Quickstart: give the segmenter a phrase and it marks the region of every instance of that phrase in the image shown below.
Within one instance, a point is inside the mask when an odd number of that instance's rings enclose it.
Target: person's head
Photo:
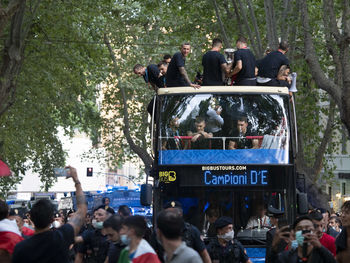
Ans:
[[[258,217],[261,218],[265,216],[267,212],[267,210],[265,205],[260,203],[261,204],[257,204],[256,207],[256,212]]]
[[[180,124],[179,122],[179,118],[178,117],[174,117],[176,118],[171,119],[170,123],[170,127],[173,128],[179,128]]]
[[[171,61],[171,57],[172,58],[170,54],[165,54],[163,57],[163,62],[167,63],[168,65]]]
[[[245,116],[239,116],[238,120],[237,121],[237,129],[239,132],[246,133],[248,125],[247,117]]]
[[[21,231],[24,224],[23,219],[20,215],[13,213],[12,215],[10,211],[9,217],[7,217],[11,220],[15,220],[17,224],[19,230]]]
[[[157,65],[160,72],[163,76],[166,75],[168,66],[168,63],[163,61],[162,61],[157,64],[159,65]]]
[[[141,76],[143,76],[145,73],[145,67],[140,64],[136,64],[133,69],[133,71],[136,75]]]
[[[157,217],[157,236],[159,240],[163,243],[164,239],[169,240],[177,240],[181,239],[184,223],[182,216],[174,211],[168,210],[162,210]]]
[[[311,218],[314,225],[315,233],[319,239],[320,238],[321,238],[323,234],[324,219],[321,213],[317,211],[312,211],[309,215],[310,219]]]
[[[216,50],[219,51],[222,49],[222,43],[221,39],[215,38],[214,38],[212,42],[212,48],[218,49]]]
[[[284,52],[282,53],[286,53],[288,51],[289,47],[288,43],[285,41],[281,41],[279,44],[278,49],[282,51]]]
[[[142,239],[146,232],[147,228],[147,224],[145,218],[141,216],[137,215],[133,216],[130,216],[124,219],[123,226],[122,224],[122,228],[120,231],[122,243],[128,244],[133,240],[137,240]]]
[[[30,217],[34,224],[36,229],[44,229],[50,226],[54,219],[54,207],[50,200],[42,199],[40,200],[39,200],[35,203],[30,211]]]
[[[171,211],[176,213],[180,215],[182,217],[183,217],[183,213],[182,204],[180,202],[176,201],[170,201],[166,203],[165,203],[163,207],[163,209],[167,211]]]
[[[343,227],[350,227],[350,201],[345,201],[347,202],[344,202],[341,208],[341,220]]]
[[[5,201],[0,199],[0,220],[2,220],[8,217],[9,212],[9,208],[6,202]]]
[[[103,222],[104,233],[106,234],[108,240],[112,242],[119,242],[120,240],[120,231],[122,227],[123,222],[123,218],[121,216],[117,215],[114,215],[110,217]]]
[[[247,46],[247,39],[245,37],[241,36],[237,39],[236,43],[236,47],[239,49],[243,48]]]
[[[306,216],[301,216],[296,219],[293,224],[292,228],[299,246],[302,246],[304,241],[304,239],[303,235],[306,234],[303,232],[309,232],[307,233],[313,232],[315,231],[313,222],[311,218],[309,216],[305,215]]]
[[[277,77],[277,79],[281,79],[286,80],[286,79],[290,73],[290,67],[286,65],[282,65],[279,70]]]
[[[234,235],[232,218],[224,216],[217,219],[214,224],[218,238],[225,241],[229,241],[233,239]]]
[[[208,221],[212,224],[219,218],[220,212],[219,214],[219,209],[215,207],[210,207],[206,213],[208,218]]]
[[[104,197],[102,200],[102,204],[106,206],[109,206],[110,202],[110,199],[108,197]]]
[[[118,209],[118,213],[121,217],[125,218],[128,217],[132,215],[131,212],[130,208],[126,205],[120,205]]]
[[[109,217],[109,213],[104,209],[103,208],[99,208],[95,211],[94,215],[94,219],[98,222],[103,222]]]
[[[271,53],[272,49],[271,51],[270,47],[267,47],[265,51],[265,55],[269,55],[267,54]]]
[[[183,57],[184,57],[188,56],[191,50],[191,47],[189,43],[186,42],[181,45],[181,49],[180,50]]]
[[[57,228],[64,224],[64,218],[61,217],[61,214],[57,213],[54,214],[54,219],[53,224],[52,222],[54,228]]]
[[[342,225],[341,221],[340,220],[337,216],[331,216],[329,220],[329,225],[335,229],[337,231],[339,231],[339,229]]]
[[[205,128],[206,124],[205,119],[202,117],[198,116],[195,121],[196,132],[203,132]]]

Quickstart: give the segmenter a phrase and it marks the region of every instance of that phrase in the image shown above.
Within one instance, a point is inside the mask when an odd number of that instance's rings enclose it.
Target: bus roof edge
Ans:
[[[259,94],[283,94],[288,95],[288,88],[286,87],[259,86],[258,86],[202,86],[198,89],[190,87],[180,87],[160,88],[158,91],[158,95],[164,95],[187,94],[191,94],[212,93],[241,93],[248,94],[246,93]]]

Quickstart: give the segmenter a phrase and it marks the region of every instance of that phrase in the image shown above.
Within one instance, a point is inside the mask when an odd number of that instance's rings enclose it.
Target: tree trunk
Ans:
[[[279,43],[278,42],[276,26],[277,23],[276,22],[274,10],[273,0],[264,0],[265,13],[266,19],[267,35],[269,47],[272,49],[276,50],[278,46]]]
[[[226,47],[231,47],[231,45],[226,33],[226,31],[222,21],[221,18],[218,7],[216,0],[212,0],[214,7],[217,19],[218,19],[218,21],[222,34],[224,42]]]

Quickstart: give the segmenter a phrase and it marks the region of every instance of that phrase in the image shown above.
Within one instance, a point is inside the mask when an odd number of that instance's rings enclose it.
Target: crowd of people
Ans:
[[[289,51],[287,42],[283,41],[279,44],[278,50],[272,51],[268,48],[263,59],[257,60],[247,45],[247,39],[244,37],[239,37],[236,42],[236,46],[237,50],[234,52],[232,61],[226,61],[225,56],[220,52],[223,46],[221,39],[215,38],[212,42],[212,48],[202,56],[203,75],[198,74],[193,82],[190,79],[185,68],[186,57],[188,56],[191,50],[190,42],[181,44],[180,52],[176,52],[172,57],[168,54],[165,55],[162,61],[157,64],[151,64],[146,67],[140,64],[136,64],[133,69],[134,73],[144,78],[145,82],[149,84],[154,90],[164,87],[177,87],[190,86],[194,88],[200,88],[201,85],[206,86],[221,86],[226,85],[249,86],[254,86],[258,85],[267,86],[295,87],[296,81],[296,73],[290,74],[289,61],[285,54]]]
[[[53,262],[102,262],[108,263],[117,262],[121,263],[132,262],[136,263],[151,262],[179,262],[207,262],[251,262],[242,244],[235,237],[233,218],[222,216],[209,209],[208,216],[210,224],[208,231],[214,236],[205,243],[199,230],[192,224],[185,222],[181,203],[174,201],[169,202],[164,205],[163,210],[157,213],[154,230],[148,227],[146,220],[143,216],[133,215],[128,207],[123,205],[115,212],[109,205],[109,199],[105,198],[102,205],[97,207],[92,214],[88,213],[86,203],[80,182],[74,167],[68,167],[69,173],[76,187],[77,210],[66,214],[56,213],[50,200],[38,200],[31,209],[28,216],[24,218],[16,214],[10,214],[6,201],[0,200],[0,262],[24,262],[28,263]],[[304,215],[297,218],[292,225],[282,226],[278,219],[283,213],[271,208],[274,216],[266,217],[264,207],[258,208],[257,216],[250,219],[246,227],[253,230],[257,224],[262,227],[267,226],[271,228],[267,233],[266,262],[350,262],[350,247],[348,234],[350,227],[350,200],[343,204],[340,215],[332,214],[323,209],[311,210],[308,215]]]

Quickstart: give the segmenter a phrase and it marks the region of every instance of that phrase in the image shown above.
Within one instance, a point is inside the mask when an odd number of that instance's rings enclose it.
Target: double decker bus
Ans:
[[[154,133],[154,162],[152,172],[154,178],[153,193],[153,216],[162,209],[164,203],[171,201],[178,201],[182,204],[185,220],[197,226],[205,238],[211,238],[208,234],[208,211],[215,211],[216,216],[228,216],[233,219],[236,236],[246,247],[264,247],[270,223],[247,228],[248,220],[255,217],[261,207],[283,211],[283,219],[289,223],[293,222],[297,213],[295,156],[297,145],[294,108],[287,88],[282,87],[244,86],[212,86],[195,89],[190,87],[162,88],[158,90],[153,107]]]

